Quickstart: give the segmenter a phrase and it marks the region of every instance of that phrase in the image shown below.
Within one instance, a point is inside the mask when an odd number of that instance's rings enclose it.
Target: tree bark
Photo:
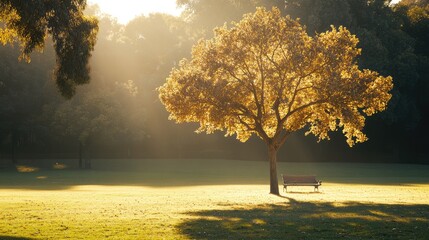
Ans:
[[[277,150],[274,146],[270,146],[269,144],[268,149],[269,160],[270,170],[270,194],[280,195],[279,192],[278,182],[277,173]]]
[[[83,146],[83,145],[81,141],[79,141],[79,169],[83,169],[83,151],[82,153],[83,149],[82,150]]]
[[[17,160],[15,154],[16,156],[16,148],[18,141],[17,130],[13,130],[12,134],[11,145],[11,156],[12,164],[16,166],[17,164]]]
[[[11,151],[11,157],[12,163],[13,165],[17,165],[17,161],[15,155],[15,142],[12,142]]]

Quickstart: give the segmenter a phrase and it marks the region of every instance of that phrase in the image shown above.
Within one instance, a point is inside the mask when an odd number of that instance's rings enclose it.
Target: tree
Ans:
[[[16,60],[20,53],[17,49],[7,46],[0,49],[0,54],[1,58],[0,65],[0,81],[3,85],[0,88],[0,152],[10,153],[12,160],[15,161],[15,154],[29,146],[39,144],[41,137],[36,137],[41,132],[42,126],[35,121],[41,110],[44,100],[49,94],[44,91],[44,86],[50,72],[54,64],[54,53],[50,49],[43,54],[35,54],[32,56],[33,64],[26,64],[17,62]],[[27,79],[31,79],[30,83]]]
[[[203,31],[207,30],[210,35],[210,30],[217,26],[221,26],[225,21],[229,21],[236,20],[240,19],[244,13],[253,12],[255,9],[255,0],[186,0],[177,0],[177,5],[185,9],[183,13],[185,18],[189,21],[192,26]]]
[[[281,10],[285,8],[285,0],[177,0],[176,2],[178,6],[184,9],[182,16],[192,27],[193,31],[205,37],[212,37],[211,30],[215,27],[222,26],[225,22],[236,21],[240,20],[244,14],[254,12],[257,7],[267,7],[265,8],[277,7]]]
[[[125,82],[117,82],[116,84],[92,87],[93,85],[87,87],[77,94],[72,100],[64,101],[60,104],[56,103],[51,103],[44,106],[44,112],[43,116],[54,131],[56,136],[61,136],[65,138],[71,138],[75,140],[79,143],[79,168],[85,168],[83,159],[84,151],[87,152],[90,145],[100,141],[113,143],[124,142],[135,142],[144,138],[146,135],[144,128],[145,111],[135,97],[138,93],[138,89],[134,84],[132,80]]]
[[[88,83],[90,78],[89,73],[88,61],[95,44],[98,28],[96,19],[84,16],[83,11],[86,5],[86,0],[68,0],[64,1],[48,0],[39,1],[33,0],[22,1],[12,0],[5,0],[0,2],[0,21],[4,24],[0,30],[0,41],[3,45],[19,40],[22,54],[19,59],[24,59],[30,61],[29,54],[35,50],[41,50],[44,48],[45,40],[47,34],[51,35],[53,40],[55,51],[57,56],[55,74],[56,83],[63,96],[69,98],[73,96],[77,85]]]
[[[393,86],[391,77],[383,77],[371,70],[359,70],[355,59],[361,52],[356,46],[359,40],[343,27],[335,28],[312,37],[308,36],[303,27],[296,21],[288,17],[283,18],[278,9],[273,8],[271,12],[259,7],[254,14],[246,14],[242,20],[229,29],[225,26],[215,30],[215,36],[210,40],[202,40],[193,47],[191,60],[182,60],[177,68],[173,69],[165,84],[159,88],[160,99],[170,114],[170,118],[178,123],[187,122],[197,122],[201,124],[197,131],[211,133],[217,130],[226,131],[226,136],[236,135],[237,139],[244,142],[254,134],[263,140],[268,147],[270,170],[270,193],[279,195],[276,164],[277,151],[285,142],[292,132],[305,128],[321,140],[329,138],[328,132],[341,128],[350,146],[368,139],[362,131],[365,124],[365,117],[385,109],[391,96],[389,92]]]
[[[394,7],[394,11],[402,17],[402,29],[411,36],[412,36],[415,42],[414,52],[416,59],[417,66],[415,71],[417,83],[413,92],[412,93],[415,97],[416,107],[419,111],[421,118],[411,137],[407,139],[410,145],[414,146],[417,151],[427,156],[429,154],[427,141],[425,136],[429,133],[429,101],[428,97],[429,91],[429,0],[403,0]],[[427,157],[422,157],[422,159],[427,159]]]
[[[351,26],[352,21],[353,17],[350,12],[350,4],[348,0],[315,0],[311,1],[301,0],[287,0],[285,3],[285,12],[294,18],[300,18],[301,23],[305,25],[308,33],[312,35],[316,32],[323,32],[329,29],[330,25],[340,25],[348,27]],[[350,0],[356,5],[361,3],[363,1]],[[362,8],[358,8],[356,11],[362,10]]]

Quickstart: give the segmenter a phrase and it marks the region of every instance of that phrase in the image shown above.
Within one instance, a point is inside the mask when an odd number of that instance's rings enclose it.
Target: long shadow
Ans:
[[[254,206],[241,206],[231,209],[224,209],[193,212],[186,212],[190,218],[178,225],[178,229],[182,234],[191,239],[429,239],[429,205],[407,205],[371,204],[352,202],[336,205],[332,203],[322,203],[300,202],[288,197],[289,202],[279,205],[270,204]]]
[[[208,185],[242,185],[267,184],[268,177],[262,169],[269,167],[266,162],[239,161],[212,159],[162,160],[146,159],[123,160],[118,159],[101,159],[92,161],[94,170],[75,170],[68,168],[60,170],[51,168],[57,167],[53,160],[43,162],[33,161],[27,161],[33,165],[39,170],[32,172],[22,172],[0,169],[0,189],[14,189],[57,190],[68,189],[78,185],[130,186],[166,187]],[[427,174],[429,167],[421,165],[367,164],[309,163],[279,163],[279,173],[302,174],[311,172],[326,183],[369,184],[382,185],[403,185],[420,183],[424,184],[429,183],[429,178]]]
[[[267,177],[263,175],[245,174],[239,174],[225,173],[221,171],[214,173],[176,172],[170,170],[146,171],[139,172],[133,171],[116,171],[94,170],[42,170],[35,172],[30,172],[22,173],[14,171],[0,171],[0,189],[21,189],[44,190],[59,190],[68,189],[75,186],[82,185],[126,186],[144,186],[161,188],[164,187],[210,185],[238,185],[267,184]],[[396,179],[389,182],[379,182],[383,178],[374,179],[371,183],[364,178],[360,178],[355,180],[358,184],[399,185],[406,185],[416,183],[429,183],[429,178],[427,177],[413,181],[407,181],[403,179]],[[346,180],[344,183],[353,184]],[[297,195],[301,192],[295,192]]]
[[[243,175],[222,174],[222,172],[214,174],[206,174],[187,172],[174,172],[170,170],[162,171],[144,171],[140,172],[132,171],[116,171],[94,170],[39,170],[41,171],[31,172],[0,171],[0,189],[20,189],[43,190],[59,190],[68,189],[75,186],[84,185],[122,186],[144,186],[161,188],[164,187],[213,185],[225,185],[238,184],[242,185],[261,184],[266,184],[266,178]]]

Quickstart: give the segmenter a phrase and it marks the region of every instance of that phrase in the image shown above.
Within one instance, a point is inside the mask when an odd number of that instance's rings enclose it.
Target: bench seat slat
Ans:
[[[322,184],[320,183],[284,183],[284,185],[291,186],[319,186]]]

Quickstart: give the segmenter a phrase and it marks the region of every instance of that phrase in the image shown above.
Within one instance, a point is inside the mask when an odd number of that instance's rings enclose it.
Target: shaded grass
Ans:
[[[240,184],[248,185],[257,184],[268,184],[269,175],[267,162],[219,160],[195,159],[170,160],[166,159],[156,160],[152,159],[124,160],[98,159],[92,161],[93,169],[82,171],[70,169],[55,169],[56,164],[49,170],[35,166],[20,166],[21,169],[35,169],[37,170],[17,173],[13,171],[0,171],[0,188],[18,188],[54,190],[59,189],[65,189],[81,185],[95,185],[118,186],[125,185],[159,187],[186,186],[223,185]],[[387,164],[332,163],[289,163],[279,162],[278,167],[278,174],[315,175],[324,182],[339,183],[401,185],[423,183],[429,183],[429,165]],[[39,164],[35,160],[34,165]]]
[[[192,239],[324,239],[336,239],[340,238],[351,239],[429,239],[429,205],[423,205],[373,204],[353,202],[346,202],[338,205],[324,202],[318,203],[297,201],[289,197],[290,202],[283,204],[271,204],[237,208],[225,210],[215,210],[192,212],[186,213],[198,218],[184,222],[179,225],[181,232]]]

